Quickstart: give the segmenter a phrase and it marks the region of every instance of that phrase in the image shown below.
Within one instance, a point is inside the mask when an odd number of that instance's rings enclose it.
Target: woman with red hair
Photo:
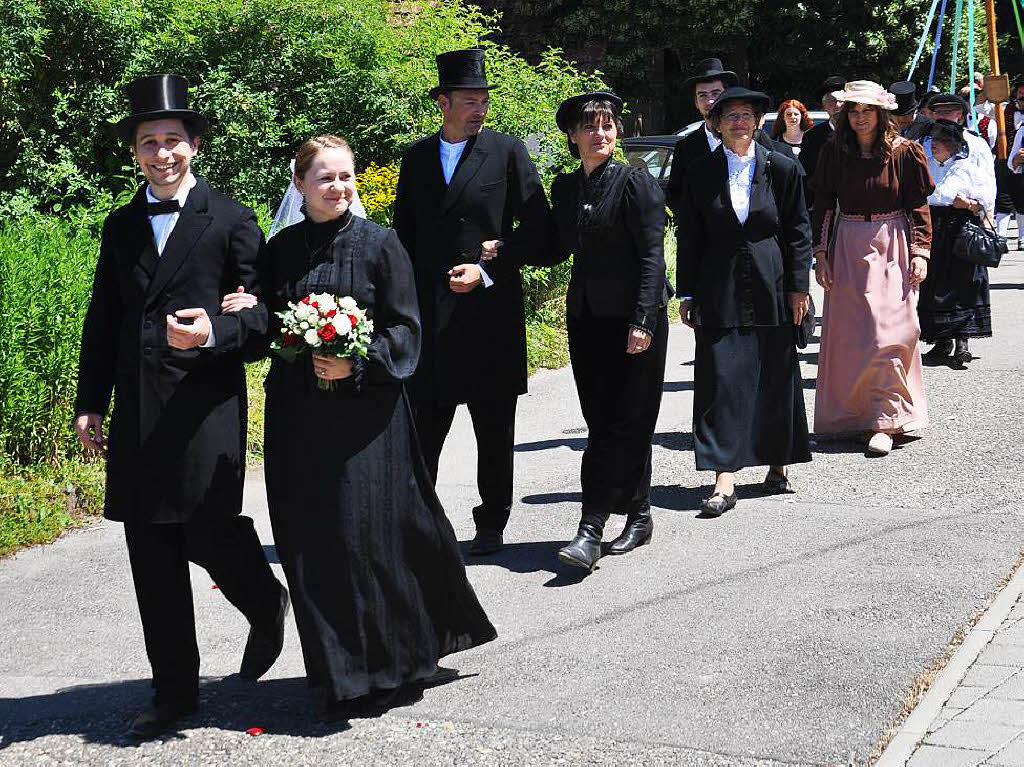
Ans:
[[[772,138],[788,145],[792,148],[794,155],[799,155],[804,132],[813,127],[814,122],[801,102],[795,99],[785,100],[780,106],[772,130]]]

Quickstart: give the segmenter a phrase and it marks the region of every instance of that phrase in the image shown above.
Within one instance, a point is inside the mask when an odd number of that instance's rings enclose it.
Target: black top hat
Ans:
[[[959,95],[947,93],[940,93],[931,97],[928,101],[928,108],[934,111],[939,106],[951,104],[958,106],[965,116],[970,110],[969,104]]]
[[[732,101],[744,101],[752,103],[763,114],[769,109],[770,103],[770,97],[766,94],[761,92],[750,90],[741,86],[735,86],[727,89],[722,95],[718,97],[710,111],[710,115],[715,115],[720,114],[726,103]]]
[[[913,82],[907,81],[899,81],[891,84],[887,90],[895,96],[897,104],[897,108],[890,113],[895,116],[904,116],[912,114],[918,107],[919,103],[916,97],[916,86]]]
[[[182,76],[167,74],[161,74],[136,78],[126,88],[131,112],[128,116],[116,122],[114,126],[119,136],[127,142],[131,142],[135,128],[141,123],[146,121],[169,118],[178,118],[188,123],[192,133],[199,135],[208,128],[208,120],[200,114],[188,108],[187,82]]]
[[[573,96],[566,99],[558,107],[555,118],[558,128],[562,131],[567,133],[578,120],[580,110],[585,103],[596,100],[602,100],[610,103],[614,115],[617,119],[621,114],[624,101],[613,92],[590,92]]]
[[[702,61],[697,65],[697,74],[695,74],[684,81],[684,88],[691,91],[698,82],[720,79],[726,88],[730,88],[738,83],[738,79],[735,73],[731,71],[724,70],[723,65],[721,60],[717,58],[710,58]]]
[[[818,88],[815,93],[817,100],[821,101],[826,94],[845,89],[846,79],[843,77],[835,75],[827,78]]]
[[[951,144],[954,149],[955,154],[965,157],[969,154],[969,147],[964,137],[964,128],[958,123],[944,119],[940,119],[935,121],[929,126],[928,135],[934,139],[939,139]]]
[[[493,89],[499,86],[488,84],[485,69],[485,50],[478,48],[451,51],[436,56],[439,84],[429,91],[430,98],[436,98],[442,91],[458,89]]]

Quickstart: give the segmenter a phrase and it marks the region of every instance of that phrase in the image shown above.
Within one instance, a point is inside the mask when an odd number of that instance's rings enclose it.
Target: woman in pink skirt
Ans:
[[[928,420],[919,347],[918,287],[926,277],[931,240],[931,224],[927,198],[934,188],[921,146],[899,136],[888,112],[896,106],[895,97],[876,83],[856,80],[832,95],[845,104],[837,116],[834,138],[822,151],[813,183],[815,198],[813,229],[816,279],[825,290],[824,317],[816,392],[814,427],[817,434],[863,433],[868,437],[868,452],[885,455],[892,449],[892,436],[924,428]]]

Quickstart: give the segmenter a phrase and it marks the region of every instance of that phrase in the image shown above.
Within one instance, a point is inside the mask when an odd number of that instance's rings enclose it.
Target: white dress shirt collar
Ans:
[[[747,150],[742,156],[723,146],[727,162],[728,182],[731,203],[739,223],[744,224],[749,214],[751,186],[756,163],[756,142],[752,141]]]
[[[440,156],[444,177],[446,184],[450,183],[462,155],[468,143],[468,139],[458,142],[451,143],[446,141],[442,134],[440,137]]]
[[[161,256],[168,240],[180,216],[180,211],[178,212],[155,215],[149,217],[156,248],[157,256]],[[195,186],[197,182],[193,174],[189,173],[188,177],[183,182],[176,193],[172,198],[183,208],[189,193]],[[161,201],[152,194],[151,188],[147,184],[146,193],[147,202],[154,203]]]
[[[721,143],[720,139],[714,135],[705,123],[702,127],[705,133],[706,141],[707,139],[710,151],[715,151]]]

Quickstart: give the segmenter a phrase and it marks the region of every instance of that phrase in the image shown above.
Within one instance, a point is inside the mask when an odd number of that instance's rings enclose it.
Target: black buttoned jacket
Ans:
[[[188,196],[161,256],[157,256],[143,187],[128,204],[112,212],[105,221],[91,301],[84,321],[75,411],[106,414],[113,393],[114,406],[108,429],[105,515],[110,519],[184,523],[195,514],[232,515],[241,512],[246,436],[246,390],[242,346],[267,331],[268,314],[264,303],[232,314],[219,315],[222,296],[241,285],[250,293],[260,295],[259,275],[265,242],[251,210],[215,191],[200,177]],[[212,320],[216,346],[182,351],[167,346],[166,317],[179,309],[203,307]]]
[[[803,197],[802,176],[794,160],[755,144],[756,160],[751,187],[748,219],[741,225],[733,208],[729,191],[727,162],[723,147],[693,163],[687,173],[680,204],[681,221],[677,231],[677,294],[694,297],[701,326],[716,328],[778,326],[792,321],[786,294],[792,292],[808,293],[811,255],[810,223]],[[770,177],[766,171],[770,159]]]
[[[439,134],[433,134],[412,144],[402,158],[393,225],[411,258],[414,269],[423,333],[421,359],[410,386],[414,399],[438,405],[456,404],[484,396],[513,396],[527,391],[526,333],[520,265],[531,262],[531,254],[549,250],[553,229],[549,206],[536,169],[522,141],[484,128],[465,148],[449,185],[442,174]],[[503,239],[499,258],[482,265],[495,284],[490,287],[479,286],[466,294],[450,290],[448,270],[461,263],[478,263],[483,240]]]

